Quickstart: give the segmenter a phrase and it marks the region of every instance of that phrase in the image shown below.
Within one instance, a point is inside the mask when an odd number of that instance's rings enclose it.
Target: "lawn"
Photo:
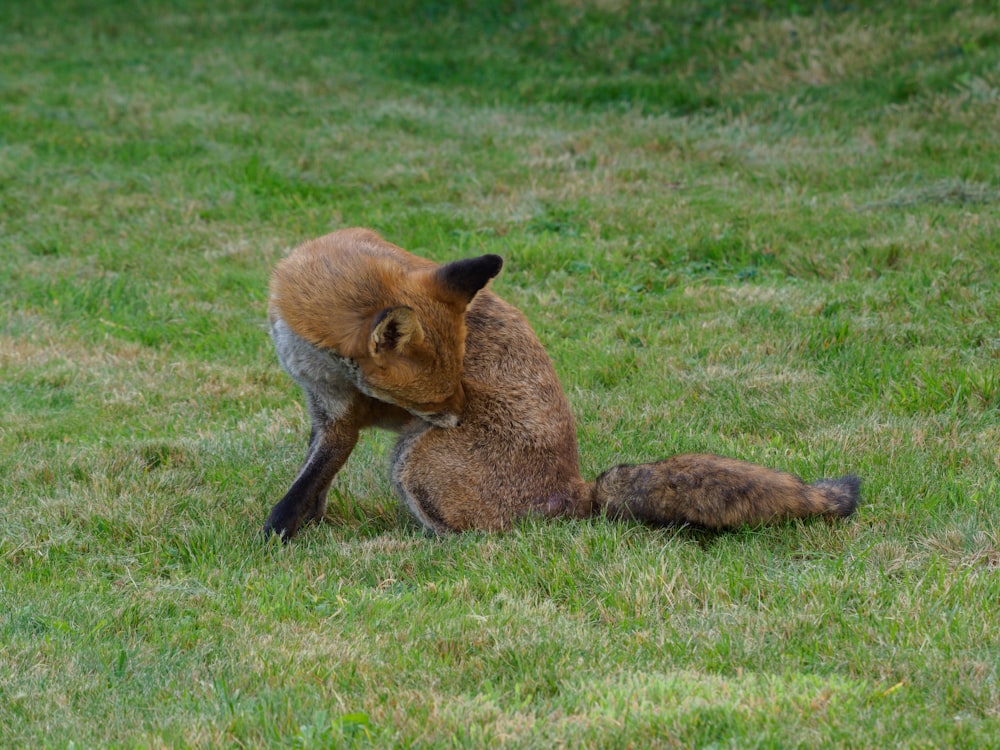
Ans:
[[[1000,33],[996,2],[621,2],[598,0],[422,2],[6,0],[0,9],[0,747],[291,747],[1000,747]],[[265,327],[268,271],[293,245],[353,224],[373,227],[391,241],[440,261],[493,252],[506,258],[494,290],[524,310],[552,356],[577,416],[583,473],[687,451],[716,452],[817,478],[855,472],[863,478],[863,505],[850,520],[799,522],[720,534],[622,523],[526,521],[507,534],[427,537],[397,508],[386,474],[391,435],[368,433],[333,486],[327,518],[285,546],[259,537],[268,509],[287,489],[303,456],[309,426],[300,394],[276,362]]]

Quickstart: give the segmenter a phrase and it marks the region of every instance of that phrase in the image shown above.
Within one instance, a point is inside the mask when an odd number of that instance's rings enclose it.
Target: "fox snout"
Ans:
[[[443,428],[455,428],[461,426],[462,422],[462,416],[442,412],[426,415],[424,418],[435,426]]]
[[[454,394],[445,401],[440,404],[440,408],[420,415],[429,422],[437,427],[448,428],[459,427],[463,422],[466,400],[463,388],[460,384]]]

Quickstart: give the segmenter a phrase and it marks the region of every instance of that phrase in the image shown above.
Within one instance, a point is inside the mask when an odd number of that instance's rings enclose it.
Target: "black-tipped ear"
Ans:
[[[465,259],[446,264],[440,267],[435,274],[435,278],[445,292],[451,296],[457,297],[462,303],[468,304],[473,298],[488,282],[500,272],[504,261],[499,255],[487,254],[475,258]]]

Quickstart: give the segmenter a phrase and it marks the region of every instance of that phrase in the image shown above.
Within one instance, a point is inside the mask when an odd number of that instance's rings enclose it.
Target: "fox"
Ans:
[[[306,456],[287,493],[272,507],[262,531],[288,542],[308,523],[323,519],[330,487],[366,428],[383,428],[399,434],[390,459],[390,482],[401,502],[427,532],[504,531],[524,517],[631,519],[654,526],[687,525],[717,531],[815,516],[848,517],[859,503],[860,480],[853,475],[807,483],[792,474],[713,454],[681,454],[650,463],[616,465],[588,482],[581,475],[574,417],[553,364],[525,316],[487,287],[500,272],[504,259],[494,253],[440,264],[410,253],[366,228],[349,228],[304,242],[276,264],[271,277],[268,306],[269,331],[281,366],[302,390],[311,425]]]

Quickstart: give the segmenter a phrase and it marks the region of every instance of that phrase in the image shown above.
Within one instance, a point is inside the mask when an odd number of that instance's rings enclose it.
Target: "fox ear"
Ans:
[[[413,309],[408,307],[385,308],[375,316],[369,338],[368,347],[370,356],[377,359],[386,354],[401,352],[408,344],[420,344],[423,340],[425,334]]]
[[[476,294],[501,270],[503,260],[499,255],[487,254],[478,257],[451,262],[440,267],[435,273],[435,279],[440,288],[447,296],[463,305],[468,305]]]

